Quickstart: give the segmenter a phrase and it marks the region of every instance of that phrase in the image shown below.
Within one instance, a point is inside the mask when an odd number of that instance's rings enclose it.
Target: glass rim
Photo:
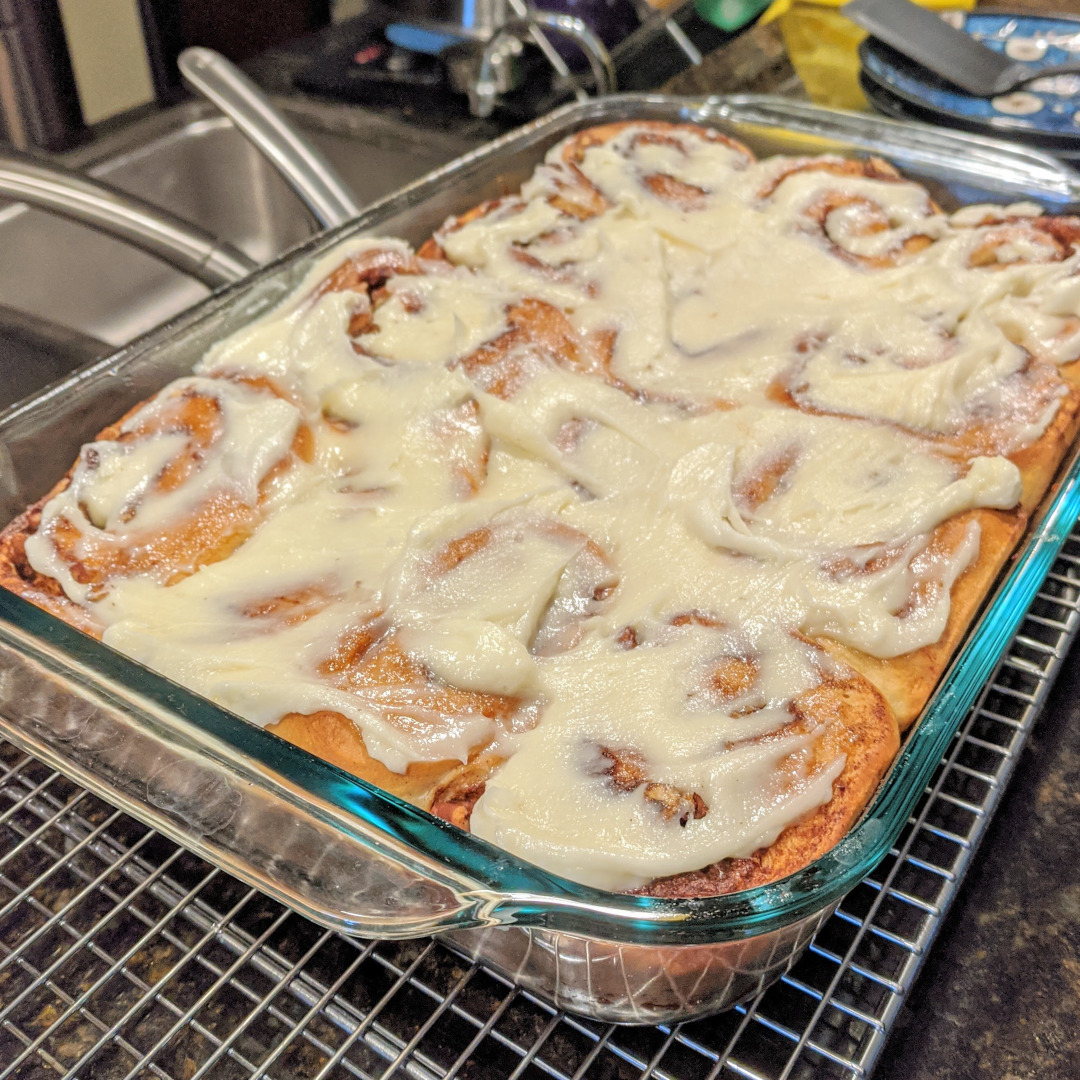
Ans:
[[[1080,512],[1080,451],[1067,455],[1012,564],[988,599],[861,818],[834,847],[784,879],[734,893],[689,900],[608,892],[563,879],[457,828],[235,715],[128,658],[13,593],[0,589],[0,640],[21,651],[39,648],[76,663],[103,686],[120,686],[227,752],[245,756],[332,810],[335,824],[358,823],[357,838],[368,844],[372,831],[416,852],[426,873],[441,865],[465,900],[434,929],[500,924],[540,927],[638,944],[697,945],[757,936],[821,912],[855,886],[890,850],[955,733],[1011,639]],[[253,287],[306,260],[309,264],[342,240],[372,228],[391,206],[398,214],[416,205],[448,179],[486,164],[510,148],[565,136],[586,124],[667,110],[686,120],[754,125],[789,130],[793,117],[803,124],[802,134],[822,131],[845,137],[867,124],[909,134],[913,125],[749,95],[700,99],[638,94],[567,106],[467,155],[370,206],[356,221],[308,240],[239,283],[226,288],[81,373],[104,372],[131,357],[176,340],[226,306],[240,303]],[[999,160],[1005,180],[1022,173],[1053,202],[1077,198],[1080,177],[1041,154],[980,137],[926,130],[909,135],[917,151],[933,156],[963,151]],[[66,380],[0,413],[0,441],[15,418],[64,392]],[[333,921],[333,912],[308,912],[312,917]]]

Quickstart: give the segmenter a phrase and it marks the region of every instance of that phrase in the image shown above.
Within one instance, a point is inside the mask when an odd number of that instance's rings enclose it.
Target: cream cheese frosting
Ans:
[[[1080,355],[1080,255],[1052,249],[1028,206],[940,213],[920,186],[886,175],[854,175],[833,159],[752,159],[730,144],[675,128],[663,137],[631,125],[568,163],[557,146],[518,195],[436,237],[446,259],[418,260],[401,241],[352,240],[327,257],[292,301],[209,351],[192,377],[170,386],[125,421],[122,438],[86,447],[67,488],[48,503],[26,555],[101,625],[105,642],[259,724],[330,709],[357,724],[369,755],[399,773],[415,762],[464,761],[485,747],[505,758],[473,809],[471,830],[519,856],[584,883],[620,890],[758,850],[830,798],[845,755],[815,756],[820,730],[791,729],[793,702],[825,680],[850,675],[813,641],[829,639],[885,660],[938,641],[948,619],[951,586],[980,550],[975,520],[952,546],[934,547],[938,528],[963,512],[1018,504],[1022,476],[1007,455],[1035,441],[1052,420],[1064,383],[1035,369]],[[250,529],[225,556],[171,575],[124,555],[126,570],[88,584],[79,559],[104,548],[127,553],[224,496],[250,516]],[[413,673],[392,689],[337,674],[336,660],[362,632],[401,651]],[[213,403],[214,433],[174,490],[159,482],[194,437],[168,410],[185,393]],[[382,252],[402,264],[372,305],[363,291],[320,287],[335,266]],[[498,699],[501,709],[440,710],[434,686]],[[622,791],[612,777],[619,756],[641,768],[643,783]],[[598,209],[575,214],[560,203],[585,188]],[[718,670],[743,672],[739,685],[718,691]],[[646,792],[676,792],[673,812]],[[974,453],[962,441],[974,428],[983,434]]]

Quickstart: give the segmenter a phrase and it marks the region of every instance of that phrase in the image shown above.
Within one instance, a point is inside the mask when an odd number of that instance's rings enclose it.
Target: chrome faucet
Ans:
[[[477,117],[486,118],[492,114],[498,95],[513,87],[510,65],[523,48],[519,37],[545,30],[573,39],[585,52],[599,95],[614,93],[617,88],[616,72],[610,53],[602,42],[581,19],[565,14],[529,9],[525,14],[505,21],[492,35],[485,44],[477,77],[469,88],[470,111]],[[579,85],[575,85],[575,93],[581,101],[588,96]],[[556,69],[561,76],[569,73],[565,70]]]

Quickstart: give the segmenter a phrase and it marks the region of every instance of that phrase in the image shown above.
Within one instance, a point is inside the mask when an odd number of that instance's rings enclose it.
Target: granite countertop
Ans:
[[[1073,650],[1019,760],[1006,793],[884,1049],[874,1080],[1054,1080],[1080,1076],[1080,654]]]

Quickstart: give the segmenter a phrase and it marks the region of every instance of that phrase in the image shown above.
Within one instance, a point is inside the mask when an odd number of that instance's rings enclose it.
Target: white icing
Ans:
[[[829,798],[845,757],[814,755],[821,730],[786,730],[796,700],[829,677],[851,677],[805,637],[830,638],[890,659],[938,640],[948,620],[951,585],[979,553],[975,520],[951,547],[934,544],[937,527],[969,509],[1016,505],[1021,474],[1005,455],[1037,438],[1053,418],[1061,387],[1033,391],[1028,356],[1062,364],[1080,356],[1080,255],[1060,257],[1025,205],[939,214],[919,186],[773,160],[755,165],[728,144],[633,128],[586,152],[574,174],[555,148],[519,197],[437,238],[455,267],[434,263],[390,277],[382,301],[317,286],[346,257],[411,257],[399,241],[362,241],[327,258],[288,304],[210,350],[193,378],[164,391],[124,425],[154,437],[94,444],[26,547],[31,563],[94,612],[108,643],[261,725],[293,712],[337,711],[359,725],[369,754],[395,771],[421,761],[462,760],[489,744],[511,753],[474,808],[473,831],[552,870],[595,885],[619,889],[755,851]],[[117,574],[92,595],[52,541],[61,518],[119,551],[144,529],[173,527],[221,491],[258,513],[251,535],[227,557],[168,584],[160,573]],[[153,483],[189,441],[156,421],[186,386],[220,403],[220,433],[205,461],[175,492],[154,494]],[[361,634],[403,656],[401,679],[377,682],[344,657]],[[618,790],[605,749],[640,762],[642,783]],[[976,455],[941,446],[974,426],[989,434]],[[543,301],[544,333],[526,337],[521,303]],[[301,422],[313,433],[311,462],[287,457]],[[554,196],[607,209],[581,219],[548,200]],[[678,795],[677,813],[645,794],[651,784]],[[228,380],[268,380],[281,395]],[[347,327],[358,312],[371,320],[350,338]],[[989,245],[996,259],[970,265]],[[744,680],[718,690],[731,670]]]
[[[281,399],[243,385],[197,377],[176,380],[122,424],[120,440],[99,441],[84,447],[67,488],[45,505],[40,530],[27,540],[27,553],[36,569],[60,581],[71,598],[86,603],[91,591],[75,578],[50,541],[50,530],[62,522],[72,525],[83,537],[120,548],[149,542],[155,533],[175,525],[217,497],[226,496],[247,507],[256,507],[266,475],[288,452],[301,420],[295,407]],[[156,483],[171,460],[197,443],[192,433],[180,429],[175,413],[188,395],[209,401],[217,415],[210,444],[195,451],[192,475],[174,490],[157,490]]]

